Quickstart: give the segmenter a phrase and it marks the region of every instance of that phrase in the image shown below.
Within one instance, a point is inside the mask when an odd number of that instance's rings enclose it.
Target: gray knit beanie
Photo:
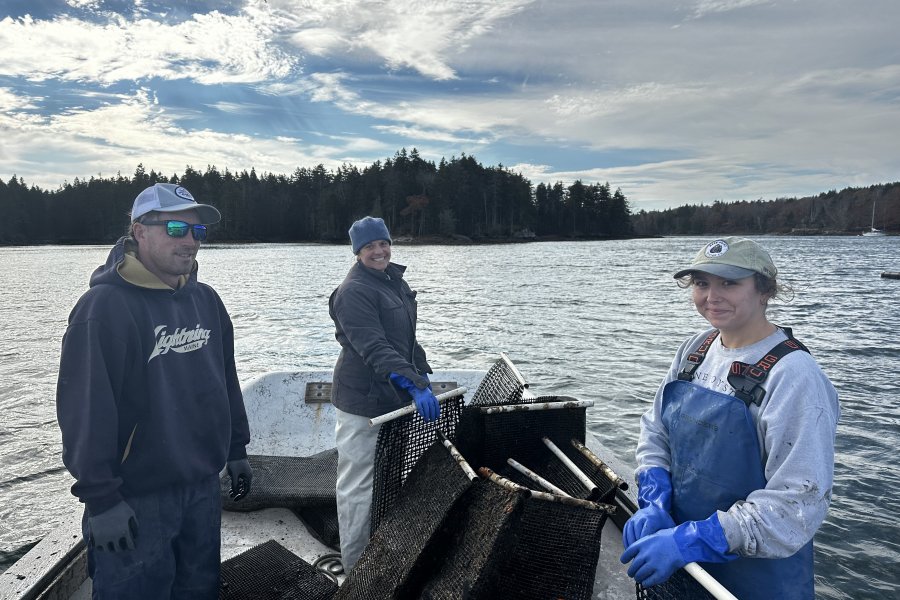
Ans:
[[[389,232],[382,218],[368,216],[354,222],[350,228],[349,231],[353,253],[357,255],[362,247],[376,240],[386,240],[389,244],[393,244]]]

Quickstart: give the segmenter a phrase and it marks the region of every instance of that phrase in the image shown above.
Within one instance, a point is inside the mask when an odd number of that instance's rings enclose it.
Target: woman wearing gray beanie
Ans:
[[[426,422],[438,419],[440,409],[427,376],[432,371],[426,360],[425,352],[416,340],[417,305],[414,293],[403,278],[406,267],[391,262],[391,237],[383,219],[368,216],[353,223],[349,231],[351,246],[357,260],[342,283],[330,296],[329,313],[335,325],[335,337],[342,348],[333,373],[332,402],[337,410],[336,443],[338,453],[337,502],[342,561],[346,573],[354,566],[369,541],[375,447],[380,427],[370,426],[369,419],[415,403],[418,412]]]

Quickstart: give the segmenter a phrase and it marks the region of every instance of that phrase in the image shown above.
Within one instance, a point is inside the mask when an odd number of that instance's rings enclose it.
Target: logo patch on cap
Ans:
[[[707,245],[704,252],[707,257],[718,257],[726,253],[729,249],[729,245],[723,240],[715,240]]]
[[[179,186],[174,189],[174,193],[178,196],[182,198],[187,200],[194,201],[193,197],[188,190],[180,186]]]

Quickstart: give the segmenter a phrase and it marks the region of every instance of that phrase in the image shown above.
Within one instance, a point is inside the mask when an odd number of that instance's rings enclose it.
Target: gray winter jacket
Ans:
[[[383,272],[356,263],[350,270],[342,284],[334,290],[329,300],[329,313],[335,324],[335,336],[342,348],[334,369],[332,393],[332,402],[335,407],[345,412],[371,418],[408,405],[412,402],[410,395],[391,384],[389,377],[392,372],[405,376],[421,389],[427,387],[429,381],[422,374],[433,372],[426,361],[425,352],[416,340],[417,304],[415,298],[416,294],[402,278],[406,267],[391,262]]]

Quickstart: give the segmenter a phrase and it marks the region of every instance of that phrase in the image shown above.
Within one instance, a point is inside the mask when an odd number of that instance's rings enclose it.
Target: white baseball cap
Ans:
[[[207,225],[217,223],[221,220],[221,213],[214,207],[209,205],[197,203],[187,189],[179,185],[164,183],[157,183],[145,189],[137,196],[134,202],[131,214],[132,222],[136,221],[142,216],[152,211],[165,212],[178,212],[188,210],[196,210],[201,222]]]

